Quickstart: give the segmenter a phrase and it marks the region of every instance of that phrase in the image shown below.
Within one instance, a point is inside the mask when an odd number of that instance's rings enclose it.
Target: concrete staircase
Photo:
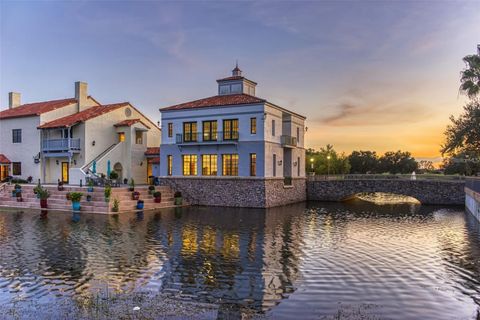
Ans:
[[[106,214],[111,213],[114,199],[120,200],[119,207],[119,212],[136,211],[137,200],[132,200],[132,193],[126,187],[112,188],[112,193],[109,202],[105,202],[104,193],[104,188],[98,187],[94,187],[94,192],[88,192],[86,187],[65,186],[63,191],[58,191],[57,186],[54,185],[50,186],[42,186],[49,190],[51,195],[48,201],[48,210],[61,211],[72,211],[72,206],[71,201],[66,199],[67,192],[81,192],[84,194],[81,201],[81,212],[102,213]],[[12,191],[15,185],[11,184],[4,187],[0,194],[0,207],[19,208],[27,208],[40,209],[40,201],[33,192],[34,185],[22,185],[22,194],[23,202],[17,202],[16,197],[12,197]],[[162,195],[162,199],[161,203],[155,203],[153,196],[149,194],[148,186],[135,187],[135,191],[140,193],[140,200],[144,200],[144,210],[149,210],[175,206],[173,196],[173,192],[169,187],[163,186],[156,186],[154,191],[160,191]],[[92,196],[91,201],[87,201],[87,194]]]

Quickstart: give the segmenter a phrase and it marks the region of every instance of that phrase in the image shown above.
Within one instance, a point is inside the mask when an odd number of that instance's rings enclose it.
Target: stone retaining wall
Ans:
[[[307,196],[308,200],[324,201],[341,201],[359,193],[368,192],[382,192],[398,194],[410,196],[416,198],[423,204],[450,205],[463,205],[465,202],[465,181],[415,180],[388,179],[382,180],[316,180],[310,179],[307,183]]]
[[[195,205],[218,206],[265,208],[289,204],[306,200],[306,178],[292,178],[292,186],[284,186],[284,182],[283,178],[215,177],[216,178],[202,177],[162,177],[159,184],[169,186],[175,191],[181,191],[183,196],[188,203]]]

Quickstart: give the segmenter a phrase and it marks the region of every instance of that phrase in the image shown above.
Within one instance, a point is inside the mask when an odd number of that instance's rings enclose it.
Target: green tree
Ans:
[[[471,153],[465,152],[461,152],[457,154],[453,154],[449,157],[444,159],[441,168],[444,172],[444,174],[453,174],[470,175],[474,175],[480,172],[480,160],[476,157],[475,153],[469,152]]]
[[[435,171],[435,168],[432,161],[425,160],[421,160],[418,164],[418,168],[421,173],[427,173]]]
[[[471,99],[476,99],[480,94],[480,45],[477,46],[478,53],[473,55],[464,56],[463,60],[466,66],[464,70],[462,70],[461,75],[461,82],[460,91],[464,93]]]
[[[418,169],[418,164],[414,158],[412,157],[410,152],[404,152],[400,151],[392,152],[394,151],[387,152],[379,158],[379,172],[395,174],[400,173],[405,174],[410,173]]]
[[[335,151],[332,145],[327,145],[326,147],[322,147],[319,151],[312,149],[308,149],[306,153],[306,168],[307,173],[312,171],[312,163],[313,165],[313,170],[316,174],[320,175],[331,174],[344,174],[349,173],[350,169],[350,165],[348,161],[348,157],[343,153],[340,154]]]
[[[353,151],[348,157],[349,162],[351,167],[350,173],[356,174],[360,174],[373,173],[377,172],[379,162],[378,157],[375,151]]]

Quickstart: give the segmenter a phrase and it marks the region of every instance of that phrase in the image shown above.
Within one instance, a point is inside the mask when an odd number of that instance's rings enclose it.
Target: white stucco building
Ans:
[[[305,158],[304,139],[305,117],[269,102],[256,96],[256,83],[242,76],[238,65],[233,71],[231,77],[217,80],[218,86],[218,95],[160,109],[164,131],[161,146],[160,176],[212,176],[305,177],[304,163]]]
[[[152,150],[158,151],[161,134],[159,127],[128,102],[103,105],[87,94],[87,83],[75,82],[75,98],[33,103],[21,104],[19,93],[9,93],[9,108],[0,112],[0,172],[2,181],[7,175],[25,179],[31,176],[35,182],[38,178],[45,183],[56,183],[60,180],[72,184],[79,184],[81,179],[85,184],[85,175],[95,160],[97,173],[106,173],[109,161],[112,171],[118,171],[120,178],[133,178],[139,183],[146,183],[149,175],[158,175],[158,157],[152,157]]]

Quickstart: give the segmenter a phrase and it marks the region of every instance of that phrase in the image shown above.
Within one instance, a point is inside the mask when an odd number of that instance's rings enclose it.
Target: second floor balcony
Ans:
[[[281,145],[284,147],[289,148],[293,148],[297,147],[297,142],[298,144],[297,138],[292,136],[286,135],[282,135],[281,138]]]
[[[227,131],[225,132],[198,132],[178,134],[176,136],[176,144],[187,145],[192,144],[236,144],[239,139],[239,131]]]
[[[80,151],[80,139],[68,138],[64,138],[62,139],[43,139],[41,142],[42,152],[49,153],[58,153],[71,152],[75,153]]]

